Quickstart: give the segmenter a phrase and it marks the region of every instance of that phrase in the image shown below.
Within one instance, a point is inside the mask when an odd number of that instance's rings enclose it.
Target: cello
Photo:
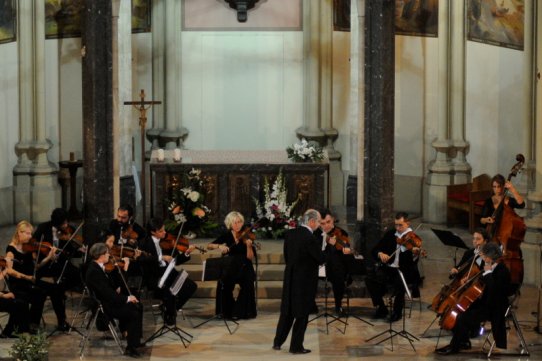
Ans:
[[[524,239],[526,232],[526,226],[522,217],[516,214],[512,207],[508,206],[508,196],[504,196],[494,213],[495,222],[488,225],[488,232],[491,240],[502,246],[503,258],[503,262],[509,270],[511,275],[511,283],[521,285],[523,281],[524,272],[522,254],[520,246]],[[512,168],[507,180],[510,181],[512,177],[516,176],[523,166],[525,159],[521,153],[516,156],[517,163]]]

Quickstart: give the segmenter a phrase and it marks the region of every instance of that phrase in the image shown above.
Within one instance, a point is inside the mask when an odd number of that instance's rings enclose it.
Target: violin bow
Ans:
[[[41,248],[43,241],[44,235],[42,234],[39,242],[38,247],[37,253],[35,261],[33,274],[33,278],[36,279],[37,269],[38,268],[39,256],[41,249]]]
[[[69,239],[67,240],[65,244],[61,249],[59,253],[62,253],[70,242],[74,239],[75,236],[84,224],[86,222],[82,221],[79,225],[74,231],[71,235]]]
[[[176,247],[181,236],[182,230],[186,221],[185,221],[181,223],[181,226],[179,230],[174,244],[172,250],[171,255],[173,258],[173,255],[176,249]]]
[[[129,286],[128,288],[127,282],[123,274],[123,272],[119,265],[117,258],[113,256],[111,256],[122,280],[125,287],[127,291],[130,296],[133,296],[131,292]]]

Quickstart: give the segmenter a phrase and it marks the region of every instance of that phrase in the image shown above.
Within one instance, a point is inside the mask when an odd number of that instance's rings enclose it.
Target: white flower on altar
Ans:
[[[186,196],[193,202],[197,202],[199,198],[200,194],[200,193],[196,191],[192,191]]]
[[[309,142],[303,138],[300,143],[296,143],[291,146],[286,148],[288,158],[296,162],[313,161],[311,162],[319,161],[323,159],[323,150],[317,143],[313,142]]]

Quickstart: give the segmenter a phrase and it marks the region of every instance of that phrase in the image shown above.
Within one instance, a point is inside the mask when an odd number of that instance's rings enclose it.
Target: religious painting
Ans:
[[[351,0],[333,0],[334,26],[334,31],[350,31],[351,2]]]
[[[504,47],[520,50],[524,50],[524,0],[467,0],[467,36],[468,40]]]
[[[298,31],[302,30],[302,0],[261,0],[256,3],[254,7],[247,12],[248,17],[246,22],[241,23],[237,21],[237,11],[231,8],[226,1],[218,0],[182,0],[182,29],[186,31]]]
[[[132,0],[132,33],[151,32],[151,0]]]
[[[84,0],[45,0],[45,33],[47,39],[79,37],[81,36],[81,14],[84,7]]]
[[[438,37],[438,0],[396,0],[395,5],[395,34],[414,36]]]
[[[11,42],[16,40],[16,9],[15,0],[0,0],[0,43],[4,43]]]

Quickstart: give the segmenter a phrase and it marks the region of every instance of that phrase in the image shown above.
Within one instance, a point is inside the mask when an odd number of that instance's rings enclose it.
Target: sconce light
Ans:
[[[225,0],[229,5],[231,8],[237,10],[237,18],[238,22],[246,22],[248,17],[247,12],[248,10],[252,9],[259,0]]]

